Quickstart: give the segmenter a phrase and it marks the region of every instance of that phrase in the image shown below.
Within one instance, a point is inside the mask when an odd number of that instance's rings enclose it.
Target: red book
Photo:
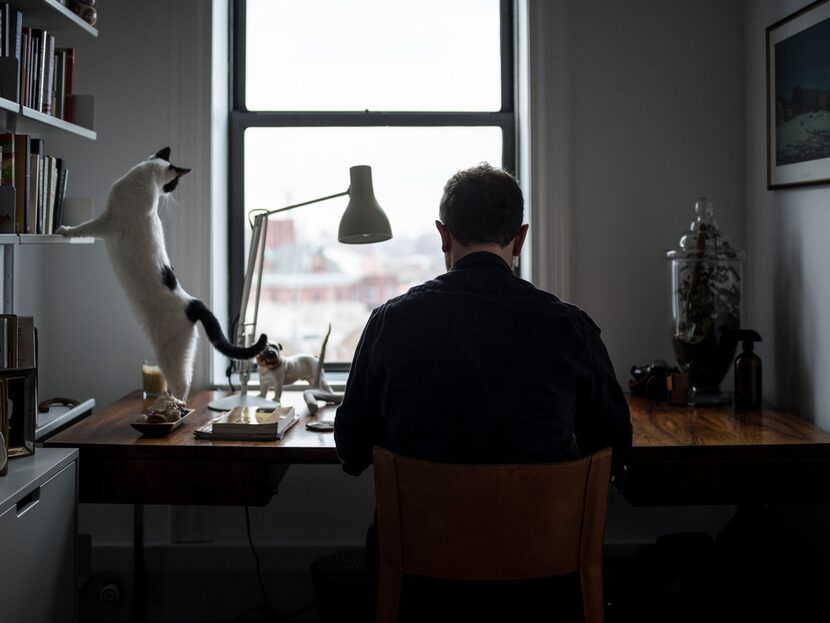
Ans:
[[[69,122],[74,122],[74,111],[72,105],[73,81],[73,74],[75,59],[75,48],[66,48],[65,65],[64,91],[63,95],[64,99],[63,108],[63,119]]]

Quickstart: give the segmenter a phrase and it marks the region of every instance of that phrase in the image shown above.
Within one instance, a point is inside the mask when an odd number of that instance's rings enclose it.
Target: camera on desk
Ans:
[[[664,360],[656,360],[652,363],[642,366],[632,366],[631,373],[633,378],[629,380],[629,388],[632,395],[643,397],[672,404],[686,404],[689,381],[689,374],[680,372],[677,367],[671,366]]]

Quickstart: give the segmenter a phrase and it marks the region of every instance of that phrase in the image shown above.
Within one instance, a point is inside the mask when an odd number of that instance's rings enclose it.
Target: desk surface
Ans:
[[[791,414],[772,409],[736,414],[730,407],[697,409],[671,406],[629,396],[634,434],[628,483],[620,489],[631,503],[641,505],[666,504],[719,504],[746,501],[800,500],[829,501],[830,483],[830,434]],[[195,410],[182,425],[163,438],[145,438],[129,424],[143,408],[139,392],[135,392],[85,418],[46,442],[48,446],[80,448],[80,500],[91,502],[215,504],[264,504],[269,500],[273,466],[295,463],[337,463],[332,433],[315,433],[305,429],[305,423],[314,419],[333,420],[335,408],[327,406],[311,417],[299,392],[284,391],[283,402],[295,406],[302,418],[280,441],[257,442],[196,440],[192,432],[216,414],[206,404],[223,393],[206,390],[195,392],[188,402]]]
[[[147,438],[129,425],[142,412],[143,404],[140,392],[131,393],[103,409],[97,409],[89,416],[48,440],[45,445],[55,447],[77,447],[80,451],[80,479],[79,498],[81,502],[167,504],[260,505],[267,503],[287,465],[298,463],[338,463],[332,434],[307,431],[304,424],[311,420],[333,420],[335,407],[324,407],[314,416],[310,415],[300,392],[283,391],[282,404],[293,405],[301,418],[279,441],[221,441],[199,440],[194,437],[194,430],[218,414],[207,407],[214,398],[222,397],[224,392],[204,390],[192,393],[187,405],[195,410],[181,425],[162,438]]]

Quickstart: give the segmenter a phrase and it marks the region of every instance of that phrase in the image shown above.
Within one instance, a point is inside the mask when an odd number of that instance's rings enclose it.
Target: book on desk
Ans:
[[[285,432],[299,420],[299,415],[295,410],[293,406],[270,408],[242,406],[220,414],[209,422],[195,430],[194,434],[197,439],[259,441],[281,439]]]

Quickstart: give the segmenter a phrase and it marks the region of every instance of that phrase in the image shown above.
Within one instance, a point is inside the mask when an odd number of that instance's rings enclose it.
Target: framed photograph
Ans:
[[[768,188],[773,189],[830,182],[830,62],[830,1],[820,0],[768,27],[766,33],[767,83],[767,140]]]
[[[7,433],[8,459],[34,454],[35,448],[36,406],[36,381],[35,370],[31,368],[23,369],[0,369],[0,383],[5,386],[5,392],[0,390],[0,397],[5,399],[4,403],[7,425]]]

